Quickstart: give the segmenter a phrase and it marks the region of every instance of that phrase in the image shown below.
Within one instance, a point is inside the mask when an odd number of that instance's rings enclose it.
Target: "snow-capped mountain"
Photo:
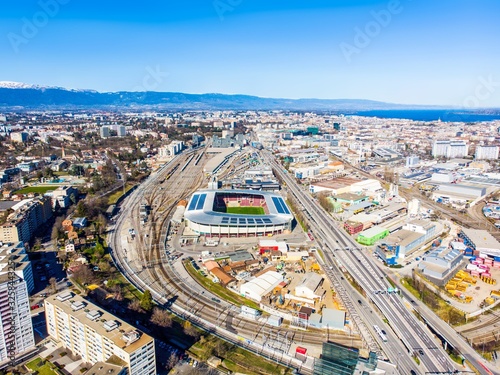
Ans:
[[[418,106],[411,106],[367,100],[343,99],[300,99],[266,98],[248,95],[206,94],[191,94],[176,92],[156,92],[152,91],[144,92],[132,91],[110,92],[99,92],[92,90],[85,90],[36,85],[9,81],[0,81],[0,108],[94,108],[143,108],[205,110],[223,109],[250,110],[303,110],[342,111],[348,113],[353,113],[357,111],[422,108]]]
[[[35,89],[42,88],[41,86],[37,85],[28,84],[19,82],[7,81],[0,81],[0,88],[4,88],[21,89]]]
[[[46,90],[48,89],[61,90],[77,92],[92,92],[96,93],[97,91],[93,90],[77,89],[70,89],[62,87],[54,86],[46,86],[34,84],[28,84],[20,82],[8,81],[0,81],[0,88],[17,89],[25,89]]]

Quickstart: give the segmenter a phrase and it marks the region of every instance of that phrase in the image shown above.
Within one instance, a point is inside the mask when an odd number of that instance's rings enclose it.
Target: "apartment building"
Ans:
[[[494,160],[498,159],[499,155],[499,147],[495,145],[478,145],[476,148],[475,155],[475,159],[478,160]]]
[[[9,260],[12,260],[15,266],[14,271],[15,274],[26,282],[28,293],[31,294],[34,289],[34,280],[32,266],[23,243],[21,242],[15,244],[0,244],[0,276],[9,273]]]
[[[32,352],[35,348],[35,343],[32,324],[28,293],[26,282],[15,275],[10,286],[8,274],[4,274],[0,276],[0,327],[1,331],[0,338],[0,368],[6,367],[10,362],[10,352],[12,348],[14,356],[18,359]]]
[[[29,242],[37,229],[48,220],[52,217],[52,209],[50,199],[46,197],[39,198],[27,199],[20,202],[11,208],[15,211],[8,216],[6,222],[0,225],[0,242],[7,243]]]
[[[48,334],[56,341],[61,342],[63,346],[91,364],[110,361],[114,364],[119,363],[128,370],[128,375],[156,375],[155,362],[155,354],[154,339],[99,307],[89,302],[81,297],[70,292],[62,292],[57,295],[51,296],[45,300],[45,311]]]
[[[432,152],[432,156],[439,157],[443,156],[447,158],[457,158],[464,157],[468,155],[468,144],[463,141],[436,140],[433,145]]]

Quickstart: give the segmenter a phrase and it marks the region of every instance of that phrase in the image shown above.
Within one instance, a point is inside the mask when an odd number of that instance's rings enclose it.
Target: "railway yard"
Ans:
[[[397,331],[382,335],[372,327],[386,326],[373,310],[378,308],[370,303],[353,303],[358,297],[349,290],[348,281],[339,275],[355,272],[359,278],[358,264],[370,265],[364,253],[355,254],[333,247],[331,253],[325,253],[326,263],[321,261],[315,266],[311,258],[300,267],[293,263],[280,265],[290,274],[313,270],[326,276],[325,290],[332,290],[335,297],[322,306],[343,309],[346,313],[346,327],[341,330],[328,330],[301,326],[285,321],[282,325],[274,326],[267,323],[268,314],[251,317],[242,313],[242,300],[225,299],[210,289],[206,289],[185,267],[193,263],[198,270],[197,260],[201,261],[201,247],[200,243],[209,239],[201,237],[188,239],[190,234],[184,224],[172,224],[172,218],[180,202],[186,202],[195,191],[206,188],[210,181],[210,176],[205,174],[203,168],[211,156],[202,148],[178,155],[152,175],[124,201],[109,239],[113,249],[113,259],[126,278],[140,289],[150,289],[157,303],[169,309],[172,313],[213,334],[253,352],[306,374],[312,372],[314,358],[320,355],[323,342],[330,341],[357,348],[365,355],[370,351],[376,352],[379,358],[386,358],[409,370],[414,368],[414,364],[394,357],[394,353],[402,350],[396,342],[401,334],[406,346],[420,348],[420,344],[407,332],[399,332],[399,323],[395,326]],[[489,336],[498,334],[492,327],[500,326],[500,318],[494,312],[473,323],[460,327],[457,331],[477,349],[482,340],[488,342]],[[223,243],[215,242],[216,248],[209,249],[223,257],[224,253],[234,252],[235,248],[253,253],[259,240],[255,238],[226,238]],[[249,155],[237,153],[219,170],[218,178],[233,178],[248,165]],[[436,345],[424,338],[424,343],[446,370],[450,367],[447,360],[431,346]],[[304,361],[294,357],[297,347],[307,347],[308,355]],[[328,264],[339,263],[339,258],[346,268],[338,273]],[[374,280],[383,279],[383,274],[377,269],[369,268]],[[378,309],[390,309],[385,298],[380,298]],[[279,309],[277,302],[281,298],[277,295],[269,299],[274,301],[272,308]],[[276,236],[278,240],[293,237],[292,232]],[[427,368],[441,368],[425,358]],[[388,297],[391,305],[399,304],[397,297]],[[402,316],[409,313],[400,305],[398,313]],[[227,288],[230,293],[238,294],[237,287]],[[357,281],[362,285],[371,281],[363,279]],[[421,335],[421,328],[415,326],[415,330]],[[320,247],[328,248],[326,244],[319,242]],[[290,285],[297,285],[292,276]],[[273,262],[274,268],[281,263]],[[377,282],[383,290],[383,283]],[[295,240],[301,241],[299,234]]]

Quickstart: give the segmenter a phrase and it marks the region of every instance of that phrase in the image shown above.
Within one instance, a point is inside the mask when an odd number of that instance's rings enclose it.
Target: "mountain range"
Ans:
[[[112,92],[99,92],[92,90],[84,90],[34,85],[7,81],[0,81],[0,108],[5,109],[84,109],[139,109],[180,110],[293,110],[344,111],[389,110],[422,109],[439,107],[395,104],[369,100],[347,99],[298,99],[268,98],[246,95],[233,95],[213,93],[201,94],[192,94],[176,92],[132,92],[128,91]]]

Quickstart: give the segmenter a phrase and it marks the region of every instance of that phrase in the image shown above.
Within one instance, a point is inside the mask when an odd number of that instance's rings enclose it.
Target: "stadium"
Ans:
[[[194,193],[188,203],[184,216],[187,226],[194,232],[207,237],[239,237],[270,236],[291,230],[293,215],[281,196],[268,192],[245,190],[201,190]]]

